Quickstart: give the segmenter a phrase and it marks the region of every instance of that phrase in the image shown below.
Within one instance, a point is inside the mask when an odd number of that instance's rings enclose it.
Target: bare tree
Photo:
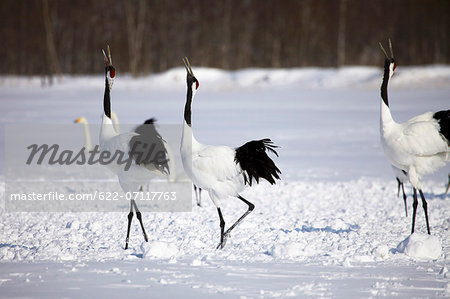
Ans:
[[[60,79],[61,75],[61,69],[59,63],[56,49],[54,39],[52,22],[49,10],[49,0],[42,0],[42,15],[44,23],[46,40],[47,52],[49,71],[48,75],[49,77],[49,84],[51,85],[53,82],[53,75],[56,74]]]
[[[125,13],[127,25],[128,40],[129,62],[130,71],[133,76],[137,76],[139,73],[138,63],[140,62],[142,53],[142,49],[143,35],[145,27],[146,5],[146,0],[137,0],[138,4],[134,3],[137,1],[124,0]],[[134,21],[136,18],[136,22]]]
[[[355,64],[376,64],[379,53],[376,42],[390,38],[395,42],[396,51],[402,65],[413,64],[450,63],[450,20],[448,16],[450,1],[436,0],[380,0],[376,1],[346,0],[333,1],[325,0],[286,0],[275,2],[256,0],[228,0],[212,4],[207,0],[124,0],[117,2],[106,0],[29,0],[25,1],[0,0],[0,36],[6,45],[0,48],[0,72],[25,75],[73,73],[82,74],[102,71],[98,63],[99,49],[109,43],[116,56],[116,65],[122,73],[129,72],[135,76],[149,71],[162,71],[180,65],[180,58],[186,55],[191,57],[196,65],[234,69],[246,67],[339,66],[350,63]]]
[[[346,57],[345,58],[346,52],[346,28],[347,4],[347,0],[340,0],[339,7],[339,15],[338,19],[339,25],[338,24],[337,46],[337,53],[338,57],[337,61],[337,65],[340,66],[344,65]]]

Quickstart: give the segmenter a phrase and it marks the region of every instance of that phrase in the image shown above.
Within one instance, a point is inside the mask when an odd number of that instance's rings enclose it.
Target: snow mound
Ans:
[[[437,237],[424,234],[416,233],[412,234],[398,245],[397,249],[400,253],[404,253],[410,257],[414,258],[427,259],[436,259],[441,256],[442,250],[441,241]]]
[[[201,67],[194,66],[196,76],[202,81],[202,90],[226,90],[230,89],[256,87],[261,88],[273,86],[286,86],[317,89],[331,89],[353,87],[378,89],[382,75],[382,68],[369,66],[349,66],[338,68],[307,67],[301,68],[248,68],[230,71],[215,68]],[[114,86],[114,90],[141,90],[156,89],[165,90],[184,89],[186,72],[184,67],[176,67],[160,73],[156,73],[137,78],[127,74],[117,73],[118,80]],[[446,87],[450,81],[450,67],[446,65],[431,65],[429,66],[403,66],[396,69],[395,79],[390,83],[390,87],[407,87],[412,86],[431,87]],[[53,86],[53,90],[58,89],[63,90],[69,88],[89,88],[102,89],[104,82],[104,77],[100,75],[79,76],[63,75],[61,81]],[[40,76],[28,77],[1,75],[0,80],[0,86],[16,87],[41,87],[42,81]]]
[[[178,248],[173,244],[160,241],[155,241],[151,242],[144,242],[141,244],[142,256],[144,258],[148,257],[151,258],[168,259],[178,254]]]
[[[383,245],[378,246],[372,250],[372,254],[375,260],[382,260],[386,259],[389,255],[390,250],[388,246],[383,244]]]
[[[269,252],[269,254],[275,258],[284,259],[290,259],[299,257],[303,254],[304,250],[304,246],[298,243],[294,242],[285,242],[287,243],[274,245]]]

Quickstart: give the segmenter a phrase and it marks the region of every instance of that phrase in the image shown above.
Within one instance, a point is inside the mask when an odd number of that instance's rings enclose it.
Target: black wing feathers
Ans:
[[[450,147],[450,110],[445,110],[437,112],[432,116],[438,121],[438,122],[440,126],[440,133],[447,139],[447,143],[448,143]]]
[[[143,165],[150,169],[156,169],[165,174],[169,174],[168,157],[167,150],[163,138],[155,128],[156,119],[152,118],[145,121],[144,124],[138,126],[135,131],[138,135],[132,137],[130,141],[130,149],[129,154],[138,165]]]
[[[281,172],[277,167],[272,159],[265,153],[268,151],[278,156],[277,152],[275,150],[276,147],[270,139],[264,139],[260,140],[256,140],[248,142],[240,147],[236,149],[235,162],[240,164],[243,171],[244,179],[245,184],[252,185],[253,180],[254,178],[258,184],[261,177],[265,179],[270,183],[275,185],[276,179],[280,179],[279,175]]]

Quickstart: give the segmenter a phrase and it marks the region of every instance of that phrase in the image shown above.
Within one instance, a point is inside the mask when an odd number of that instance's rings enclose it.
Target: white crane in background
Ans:
[[[93,148],[92,144],[90,131],[89,124],[86,118],[82,116],[81,116],[74,121],[74,123],[79,123],[83,125],[85,136],[85,150],[88,152],[92,150]],[[115,131],[120,134],[120,127],[118,119],[116,114],[112,111],[111,113],[111,117]]]

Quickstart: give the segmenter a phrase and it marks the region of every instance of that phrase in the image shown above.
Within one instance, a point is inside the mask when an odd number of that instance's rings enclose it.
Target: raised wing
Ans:
[[[129,146],[129,154],[137,164],[143,166],[151,171],[156,170],[164,174],[169,174],[168,157],[166,145],[162,137],[156,129],[155,124],[155,119],[150,119],[135,129],[135,135],[130,139]]]

